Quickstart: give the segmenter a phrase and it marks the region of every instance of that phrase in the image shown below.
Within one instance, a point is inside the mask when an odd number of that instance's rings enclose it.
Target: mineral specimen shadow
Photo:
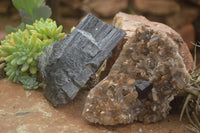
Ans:
[[[91,75],[95,73],[103,62],[108,56],[111,52],[123,38],[126,33],[122,30],[114,27],[103,22],[91,14],[88,14],[77,26],[72,33],[66,36],[62,41],[51,44],[45,48],[43,54],[39,58],[39,65],[40,71],[45,81],[46,87],[45,86],[44,96],[52,103],[54,107],[58,107],[60,105],[65,104],[74,99],[81,87],[83,87],[89,79]]]

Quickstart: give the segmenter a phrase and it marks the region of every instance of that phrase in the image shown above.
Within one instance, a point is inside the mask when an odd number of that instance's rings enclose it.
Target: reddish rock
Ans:
[[[149,20],[142,16],[135,15],[131,15],[124,13],[121,12],[115,15],[113,22],[114,26],[115,26],[122,29],[126,31],[127,34],[124,39],[126,40],[134,34],[137,27],[141,25],[147,25],[156,31],[158,31],[164,33],[174,41],[179,47],[179,52],[182,57],[188,71],[192,70],[193,64],[193,59],[191,54],[187,45],[183,40],[178,33],[168,26],[164,24],[156,22],[149,21]]]
[[[184,26],[179,30],[178,31],[178,32],[186,43],[191,51],[194,49],[194,45],[191,43],[195,43],[195,30],[193,25],[192,24],[188,24]]]
[[[166,18],[166,24],[175,29],[179,29],[180,28],[184,25],[193,23],[196,18],[198,17],[199,13],[199,8],[194,6],[183,4],[182,3],[181,10],[175,14],[171,15]]]
[[[134,7],[140,11],[146,13],[154,14],[155,15],[166,15],[177,12],[180,10],[180,7],[178,3],[177,4],[175,0],[135,0],[133,3],[133,7]]]
[[[83,3],[82,9],[87,13],[91,13],[90,12],[98,16],[107,17],[111,17],[113,16],[118,12],[127,8],[128,4],[128,0],[84,0]]]

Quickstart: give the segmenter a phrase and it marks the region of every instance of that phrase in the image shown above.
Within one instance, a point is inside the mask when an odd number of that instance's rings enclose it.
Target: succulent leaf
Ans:
[[[26,29],[24,31],[18,30],[17,32],[8,34],[5,39],[6,40],[1,41],[0,50],[0,57],[5,59],[5,60],[7,64],[4,70],[6,74],[10,80],[13,80],[13,82],[20,82],[24,85],[25,89],[34,89],[38,88],[39,84],[37,80],[37,63],[36,58],[42,53],[45,46],[47,46],[55,41],[57,41],[61,39],[65,36],[65,33],[61,33],[62,29],[62,27],[57,28],[56,22],[50,19],[45,19],[47,20],[40,19],[40,21],[36,21],[33,25],[26,25]]]
[[[20,82],[24,85],[22,86],[26,89],[37,89],[39,86],[39,84],[38,84],[36,76],[23,75],[22,77],[21,75]]]
[[[57,41],[63,38],[66,35],[63,33],[61,33],[62,29],[63,29],[62,26],[59,26],[57,29],[57,26],[55,22],[55,20],[54,22],[51,18],[50,20],[49,18],[44,21],[44,20],[42,17],[39,22],[37,19],[36,22],[32,25],[26,25],[26,28],[30,31],[32,32],[30,33],[38,33],[38,36],[36,36],[42,40],[46,39],[50,39],[56,41]],[[56,28],[56,32],[55,30]]]
[[[36,74],[37,72],[37,67],[35,66],[31,66],[30,69],[30,73],[32,74]]]
[[[26,72],[28,70],[29,66],[28,62],[27,64],[26,62],[24,65],[23,63],[21,70],[22,72]]]

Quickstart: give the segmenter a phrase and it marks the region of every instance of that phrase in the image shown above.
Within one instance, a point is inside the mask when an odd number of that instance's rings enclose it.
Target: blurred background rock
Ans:
[[[46,0],[47,4],[52,8],[53,12],[52,16],[58,23],[63,25],[66,32],[69,32],[69,30],[72,26],[76,26],[80,20],[82,18],[88,13],[92,13],[101,19],[109,24],[112,24],[112,20],[115,14],[121,11],[132,14],[142,15],[152,21],[162,22],[162,23],[166,24],[176,30],[182,36],[184,40],[188,45],[191,51],[194,47],[191,42],[196,43],[194,42],[200,41],[200,0]],[[5,35],[5,25],[11,25],[16,27],[20,22],[20,17],[17,10],[13,6],[11,0],[0,0],[0,39],[3,39]]]

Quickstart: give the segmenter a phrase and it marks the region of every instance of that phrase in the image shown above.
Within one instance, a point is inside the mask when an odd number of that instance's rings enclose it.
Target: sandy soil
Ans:
[[[88,92],[87,90],[82,90],[79,94],[74,101],[66,105],[56,109],[52,107],[50,103],[43,97],[42,90],[36,90],[30,91],[24,90],[22,86],[17,84],[13,83],[7,79],[2,79],[0,82],[0,132],[5,133],[53,133],[57,132],[64,133],[80,133],[78,132],[85,133],[152,133],[189,133],[184,126],[187,125],[187,120],[183,119],[183,123],[179,121],[179,114],[171,114],[164,120],[160,122],[153,124],[145,125],[141,123],[136,122],[128,125],[108,126],[104,126],[92,124],[85,121],[81,115],[82,109],[83,111],[84,102]]]

